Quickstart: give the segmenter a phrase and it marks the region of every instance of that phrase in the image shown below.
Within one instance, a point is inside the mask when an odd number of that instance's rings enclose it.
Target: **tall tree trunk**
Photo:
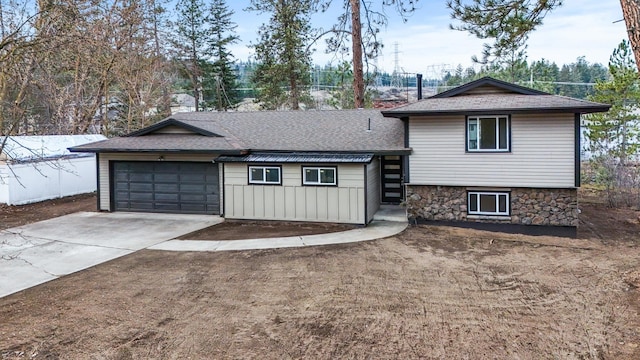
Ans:
[[[628,33],[628,35],[637,66],[640,72],[640,0],[621,0],[621,6]]]
[[[362,34],[362,26],[360,18],[360,0],[350,0],[351,10],[352,30],[351,28],[352,41],[354,80],[353,79],[354,99],[354,108],[364,108],[364,98],[365,88],[364,84],[363,63]]]
[[[295,76],[290,76],[290,85],[291,95],[290,93],[291,99],[291,106],[292,110],[298,110],[300,109],[299,104],[299,92],[296,79]]]
[[[156,5],[155,0],[151,0],[151,9],[153,25],[152,32],[153,30],[154,48],[154,52],[157,59],[163,59],[162,52],[160,43],[160,39],[158,25],[159,20],[157,13],[158,9]],[[171,103],[172,99],[169,87],[169,83],[165,81],[162,85],[162,95],[159,107],[159,113],[164,117],[171,116]],[[161,66],[162,72],[166,71],[164,65]]]

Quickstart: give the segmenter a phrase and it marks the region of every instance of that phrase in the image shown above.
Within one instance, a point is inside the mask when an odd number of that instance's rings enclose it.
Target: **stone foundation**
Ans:
[[[406,203],[409,219],[420,219],[442,221],[464,221],[534,225],[569,226],[578,227],[577,189],[549,189],[527,188],[510,188],[510,216],[489,216],[467,215],[467,187],[428,186],[406,185]]]

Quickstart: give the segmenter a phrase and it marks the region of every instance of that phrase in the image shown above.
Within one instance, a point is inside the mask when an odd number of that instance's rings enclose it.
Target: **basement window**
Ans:
[[[509,216],[509,192],[478,192],[474,191],[472,192],[468,192],[468,204],[467,213],[471,215],[486,215]]]

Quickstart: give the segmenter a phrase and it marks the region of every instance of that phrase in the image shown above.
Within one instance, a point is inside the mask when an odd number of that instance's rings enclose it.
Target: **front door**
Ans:
[[[399,204],[404,198],[404,193],[402,183],[403,179],[402,162],[403,161],[401,156],[383,156],[381,159],[381,175],[382,197],[382,203]]]

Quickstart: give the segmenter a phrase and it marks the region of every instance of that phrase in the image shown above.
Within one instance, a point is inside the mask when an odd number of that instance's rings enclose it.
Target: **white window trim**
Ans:
[[[486,116],[473,116],[467,117],[466,126],[466,142],[467,140],[466,148],[468,152],[511,152],[511,144],[510,140],[511,132],[511,125],[510,121],[509,116],[505,115],[488,115]],[[496,145],[498,148],[494,149],[479,149],[481,135],[480,118],[496,118]],[[499,148],[499,142],[500,128],[499,124],[501,119],[506,119],[507,133],[507,146],[504,150]],[[477,147],[473,148],[469,147],[470,138],[469,129],[469,122],[476,120],[477,132]]]
[[[282,177],[281,171],[282,171],[280,167],[274,166],[249,166],[248,171],[248,176],[249,184],[275,185],[280,185]],[[266,172],[267,169],[272,170],[278,170],[278,181],[276,182],[264,180],[253,180],[251,176],[252,176],[252,169],[261,169],[263,174],[263,179],[267,179]]]
[[[303,181],[303,185],[327,186],[333,186],[337,185],[337,167],[309,167],[303,166],[302,171]],[[334,181],[331,183],[326,183],[321,181],[320,170],[332,170],[334,174]],[[307,181],[306,176],[306,170],[317,170],[318,174],[317,175],[318,181],[315,182],[311,181]]]
[[[488,191],[468,191],[467,196],[467,215],[475,215],[498,216],[510,216],[510,192]],[[480,195],[494,195],[496,198],[496,212],[486,212],[480,211]],[[499,210],[499,195],[506,195],[506,212],[500,212]],[[477,195],[477,203],[476,205],[477,211],[471,211],[471,194]]]

